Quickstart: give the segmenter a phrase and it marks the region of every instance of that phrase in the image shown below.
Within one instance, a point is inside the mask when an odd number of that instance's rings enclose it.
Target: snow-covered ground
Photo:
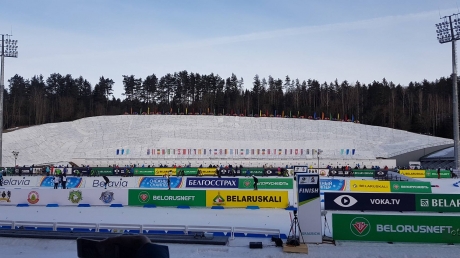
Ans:
[[[85,164],[104,166],[116,163],[121,165],[132,164],[183,164],[187,163],[207,165],[225,161],[229,162],[242,162],[246,166],[261,166],[266,163],[276,165],[295,165],[297,161],[307,161],[317,168],[317,156],[314,150],[321,149],[320,166],[325,167],[329,164],[340,166],[348,164],[355,166],[357,160],[365,160],[359,163],[368,165],[393,166],[390,162],[375,157],[387,158],[407,152],[428,147],[453,144],[452,140],[381,127],[351,123],[322,120],[209,116],[121,115],[84,118],[73,122],[53,123],[15,130],[4,134],[3,139],[3,166],[14,166],[15,160],[12,151],[19,151],[17,162],[21,165],[67,162],[72,161]],[[161,150],[161,154],[156,151]]]
[[[284,253],[281,248],[277,247],[268,239],[240,238],[236,238],[235,240],[231,240],[227,246],[186,245],[180,244],[166,244],[169,248],[171,258],[234,258],[238,257],[263,258],[274,258],[289,257],[296,258],[300,257],[319,258],[459,258],[460,247],[456,245],[430,244],[397,244],[352,242],[337,242],[336,246],[330,244],[312,245],[308,245],[309,251],[309,255],[299,254]],[[61,258],[66,257],[77,257],[76,241],[70,240],[50,240],[28,239],[5,238],[0,240],[0,250],[3,257]],[[254,241],[263,242],[263,249],[249,249],[249,242]]]

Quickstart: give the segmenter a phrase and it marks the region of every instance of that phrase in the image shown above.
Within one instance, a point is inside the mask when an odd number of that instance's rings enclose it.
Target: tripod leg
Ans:
[[[300,238],[302,239],[302,243],[305,243],[305,240],[304,240],[302,232],[300,226],[298,222],[298,218],[296,216],[295,220],[296,224],[296,228],[298,228],[299,232],[299,237],[300,235],[299,240],[300,243]]]

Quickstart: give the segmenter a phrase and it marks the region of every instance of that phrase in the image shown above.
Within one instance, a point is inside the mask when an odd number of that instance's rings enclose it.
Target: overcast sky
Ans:
[[[225,78],[234,73],[239,77],[243,77],[246,88],[251,88],[254,75],[284,79],[286,75],[302,80],[313,79],[330,82],[335,80],[367,83],[384,78],[397,84],[406,85],[411,81],[433,80],[451,73],[451,45],[437,43],[434,23],[440,22],[439,17],[459,12],[455,0],[288,0],[194,0],[140,0],[136,1],[100,0],[3,0],[0,4],[2,11],[0,18],[0,33],[10,34],[12,28],[13,38],[18,40],[19,59],[7,58],[5,62],[5,82],[15,74],[28,78],[41,74],[47,77],[52,73],[70,74],[74,77],[82,76],[95,85],[101,75],[115,80],[115,96],[120,97],[123,90],[122,75],[134,75],[143,79],[154,72],[159,77],[169,73],[185,70],[202,74],[216,73]]]

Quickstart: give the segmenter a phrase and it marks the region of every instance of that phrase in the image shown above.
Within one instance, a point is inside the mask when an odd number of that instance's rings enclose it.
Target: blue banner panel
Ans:
[[[238,188],[238,178],[210,178],[190,177],[192,178],[187,178],[186,187],[189,188]]]
[[[158,177],[140,177],[138,185],[139,188],[168,188],[168,178]],[[183,178],[181,177],[171,177],[169,178],[170,180],[171,188],[181,188],[182,186]]]

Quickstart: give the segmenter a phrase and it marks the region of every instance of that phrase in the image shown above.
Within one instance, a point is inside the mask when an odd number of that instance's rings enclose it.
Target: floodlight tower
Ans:
[[[2,143],[3,121],[3,101],[4,95],[3,97],[4,89],[4,58],[7,57],[12,57],[16,58],[18,57],[17,44],[17,40],[13,40],[11,39],[12,35],[5,34],[1,34],[2,39],[1,40],[1,53],[0,51],[1,59],[1,63],[0,86],[0,166],[1,168],[3,164],[2,161]]]

